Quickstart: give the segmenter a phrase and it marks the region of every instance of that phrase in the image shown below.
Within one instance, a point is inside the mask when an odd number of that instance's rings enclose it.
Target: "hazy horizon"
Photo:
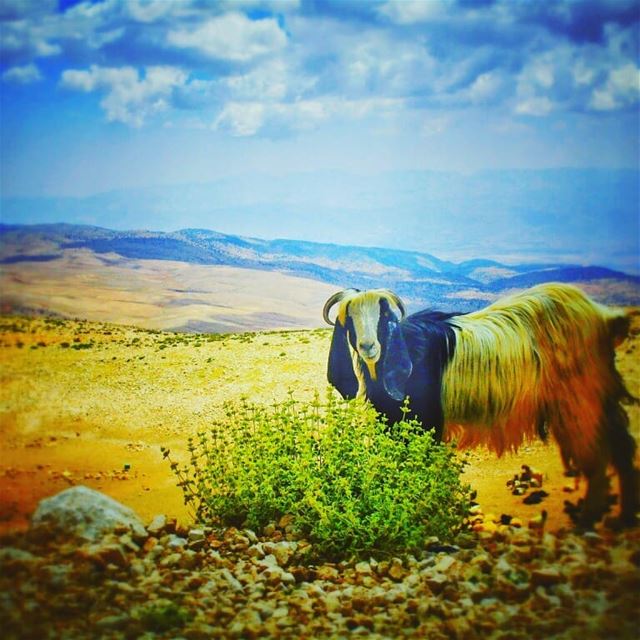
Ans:
[[[195,0],[4,0],[0,9],[1,221],[19,222],[54,219],[119,228],[177,229],[197,226],[227,233],[418,250],[450,259],[540,256],[638,271],[640,201],[636,177],[620,177],[626,170],[639,171],[640,122],[639,11],[637,0],[593,0],[523,3],[500,0],[370,0],[250,0],[201,3]],[[533,175],[548,171],[573,170],[566,182]]]

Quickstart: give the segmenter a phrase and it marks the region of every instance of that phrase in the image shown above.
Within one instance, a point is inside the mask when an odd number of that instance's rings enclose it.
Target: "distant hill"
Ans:
[[[488,258],[497,262],[593,264],[638,275],[640,271],[640,172],[631,169],[559,168],[555,169],[488,170],[466,173],[446,171],[390,171],[366,175],[345,171],[294,172],[283,175],[268,175],[250,171],[205,183],[162,185],[133,189],[123,189],[77,197],[3,197],[0,201],[0,220],[6,224],[36,224],[66,222],[120,230],[147,229],[170,232],[178,226],[218,230],[231,235],[318,241],[343,245],[376,246],[426,253],[457,262],[472,258]],[[304,246],[283,243],[271,246],[287,252],[304,251]]]
[[[85,280],[93,278],[108,288],[126,288],[127,274],[137,282],[139,304],[145,302],[145,281],[157,297],[157,308],[166,316],[168,303],[173,310],[182,307],[173,324],[154,324],[142,318],[143,326],[191,330],[235,330],[268,327],[313,326],[320,313],[315,310],[327,292],[345,287],[368,288],[384,287],[393,289],[405,300],[410,311],[426,307],[463,311],[480,308],[505,293],[548,281],[575,282],[601,302],[624,305],[640,305],[640,277],[602,267],[565,264],[505,264],[492,260],[476,259],[458,263],[442,260],[428,253],[286,240],[268,240],[230,235],[202,229],[186,229],[170,233],[143,231],[120,231],[79,225],[56,224],[30,226],[0,225],[0,263],[5,281],[4,308],[30,309],[28,287],[19,280],[28,270],[33,284],[39,272],[50,277],[59,272],[61,281],[70,282],[84,273]],[[273,274],[263,286],[271,292],[255,310],[248,299],[221,299],[228,293],[215,286],[223,271],[200,271],[196,267],[234,268],[235,279],[257,280],[248,271]],[[276,292],[292,285],[280,281],[281,277],[296,278],[296,285],[317,291],[309,308],[287,315],[286,296]],[[161,291],[168,277],[172,279],[171,302],[163,304]],[[242,319],[227,312],[221,316],[220,309],[235,305],[247,311]],[[52,301],[49,311],[69,315],[69,306],[56,307]],[[46,296],[40,291],[37,298],[39,310],[47,306]],[[191,267],[190,271],[177,271],[178,262]],[[260,299],[262,290],[256,288],[251,295]],[[135,303],[135,293],[129,293],[128,304]],[[231,275],[225,271],[223,279],[233,282]],[[185,286],[195,278],[199,286]],[[88,289],[86,295],[104,295]],[[11,289],[10,301],[5,292]]]

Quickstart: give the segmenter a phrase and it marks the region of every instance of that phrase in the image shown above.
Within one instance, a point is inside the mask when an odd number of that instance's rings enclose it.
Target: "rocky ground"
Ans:
[[[5,534],[0,549],[0,608],[4,639],[160,638],[196,640],[214,638],[428,638],[432,639],[637,638],[640,625],[640,531],[547,532],[543,523],[533,521],[527,526],[485,523],[479,511],[474,514],[474,529],[450,541],[432,540],[422,553],[401,557],[355,559],[338,563],[317,560],[309,543],[296,537],[293,523],[287,517],[260,532],[202,527],[182,528],[174,520],[158,515],[145,528],[133,512],[93,490],[78,486],[41,503],[26,534]]]
[[[314,557],[313,546],[297,538],[287,520],[257,532],[203,528],[191,522],[174,479],[160,452],[160,444],[184,452],[187,437],[208,424],[223,400],[246,395],[266,404],[285,397],[291,388],[301,400],[324,390],[328,331],[207,336],[169,335],[110,325],[62,320],[13,318],[0,320],[0,616],[3,638],[65,639],[102,638],[344,638],[358,635],[375,638],[625,639],[637,640],[640,623],[640,531],[614,532],[599,526],[596,532],[574,533],[564,510],[564,500],[578,501],[585,488],[566,477],[556,447],[531,442],[516,455],[500,457],[474,450],[464,479],[477,489],[479,503],[467,533],[452,540],[435,540],[418,555],[397,558],[375,557],[336,563]],[[133,507],[143,520],[130,513],[88,534],[81,523],[43,519],[42,499],[74,485],[87,485]],[[635,316],[630,339],[618,349],[617,364],[632,393],[640,396],[640,316]],[[627,406],[634,437],[640,436],[640,405]],[[523,465],[531,466],[531,481],[522,486]]]

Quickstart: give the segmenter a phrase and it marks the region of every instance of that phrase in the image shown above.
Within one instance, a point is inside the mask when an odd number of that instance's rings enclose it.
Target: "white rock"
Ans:
[[[134,538],[143,540],[147,537],[147,533],[141,521],[134,511],[103,494],[83,486],[76,486],[41,501],[32,517],[30,530],[35,534],[50,537],[63,536],[67,540],[77,540],[87,542],[97,542],[107,534],[117,529],[127,529]]]
[[[205,533],[203,529],[199,528],[193,528],[188,533],[188,541],[199,541],[205,539]]]
[[[357,574],[366,575],[371,575],[373,572],[370,563],[365,561],[361,561],[355,565],[355,570]]]
[[[167,539],[166,546],[170,549],[180,549],[187,546],[187,540],[178,536],[174,534],[170,534]]]
[[[17,548],[9,547],[0,548],[0,568],[9,565],[17,564],[18,565],[26,565],[38,559],[34,555],[26,551]]]
[[[243,591],[243,586],[231,572],[227,568],[223,568],[221,572],[224,578],[234,591],[241,592]]]
[[[163,532],[163,531],[167,525],[167,519],[165,515],[160,514],[153,517],[151,522],[147,527],[147,531],[152,535],[156,536]]]
[[[275,556],[279,565],[284,567],[288,564],[294,554],[298,544],[294,541],[282,541],[280,542],[265,542],[263,546],[265,553]]]
[[[452,556],[446,555],[439,559],[434,567],[436,571],[442,573],[446,573],[457,561]]]

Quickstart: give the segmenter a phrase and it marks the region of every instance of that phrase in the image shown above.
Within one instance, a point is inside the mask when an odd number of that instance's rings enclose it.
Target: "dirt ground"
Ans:
[[[169,447],[176,458],[186,457],[186,438],[211,422],[225,400],[245,396],[266,404],[284,399],[291,390],[296,399],[305,400],[326,392],[325,373],[330,333],[324,330],[202,336],[194,334],[168,334],[109,324],[39,318],[0,317],[0,532],[25,528],[38,500],[78,483],[100,490],[133,508],[145,522],[160,513],[176,517],[186,525],[191,520],[160,447]],[[556,445],[535,442],[499,459],[484,450],[472,451],[465,479],[477,490],[480,506],[485,514],[508,515],[527,521],[540,515],[543,508],[548,514],[546,529],[554,531],[571,525],[563,509],[565,500],[576,501],[583,494],[586,482],[575,489],[574,479],[566,477]],[[634,316],[631,337],[618,349],[618,366],[632,394],[640,396],[640,316]],[[524,504],[525,495],[514,496],[506,485],[525,463],[542,476],[542,489],[548,494],[540,504]],[[635,439],[640,437],[640,406],[627,406]]]

